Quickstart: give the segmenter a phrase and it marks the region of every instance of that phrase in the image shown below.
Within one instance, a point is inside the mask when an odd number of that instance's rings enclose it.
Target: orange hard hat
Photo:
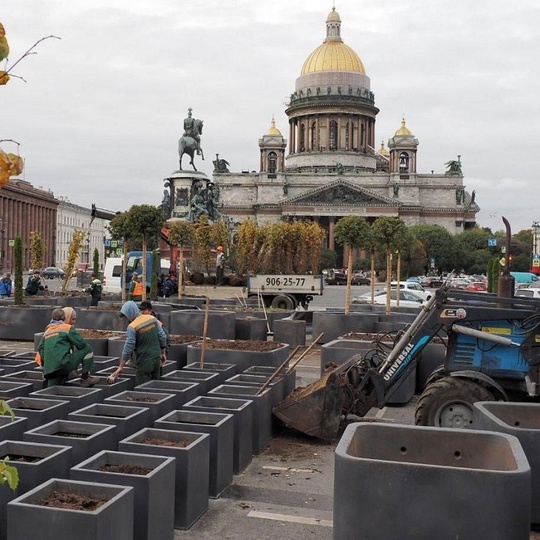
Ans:
[[[223,251],[223,247],[221,245],[217,247],[217,251]]]

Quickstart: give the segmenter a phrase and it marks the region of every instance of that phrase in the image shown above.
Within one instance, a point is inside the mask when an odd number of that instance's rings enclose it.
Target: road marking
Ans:
[[[376,421],[377,420],[381,419],[384,415],[387,409],[388,408],[384,407],[378,411],[375,416]]]
[[[310,473],[319,472],[321,472],[316,469],[310,468],[292,468],[288,467],[272,466],[263,466],[262,468],[264,469],[280,471],[289,472]]]
[[[277,514],[265,512],[253,511],[248,512],[248,517],[280,521],[310,525],[316,525],[328,527],[333,527],[333,522],[330,520],[318,519],[310,518],[299,516],[295,516],[284,514]]]

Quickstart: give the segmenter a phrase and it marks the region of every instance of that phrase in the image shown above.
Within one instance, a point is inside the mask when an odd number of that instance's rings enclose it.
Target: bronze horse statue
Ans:
[[[190,163],[195,171],[197,171],[193,160],[195,153],[200,153],[202,160],[204,160],[204,156],[202,148],[200,146],[200,138],[198,140],[191,136],[182,136],[179,141],[179,166],[182,171],[182,158],[184,154],[190,155]],[[194,123],[199,138],[202,133],[203,123],[204,121],[196,119]]]

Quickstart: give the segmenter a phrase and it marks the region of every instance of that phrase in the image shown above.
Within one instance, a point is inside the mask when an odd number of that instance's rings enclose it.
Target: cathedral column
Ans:
[[[330,250],[334,250],[335,248],[334,236],[335,226],[335,219],[333,216],[329,217],[329,243],[328,247]]]
[[[289,127],[289,134],[290,150],[290,154],[293,154],[294,152],[294,145],[293,130],[293,126],[294,120],[290,122]]]

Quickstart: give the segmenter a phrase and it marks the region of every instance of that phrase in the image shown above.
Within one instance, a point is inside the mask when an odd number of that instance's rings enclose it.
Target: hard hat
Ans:
[[[223,247],[221,245],[217,247],[217,251],[223,251]]]

